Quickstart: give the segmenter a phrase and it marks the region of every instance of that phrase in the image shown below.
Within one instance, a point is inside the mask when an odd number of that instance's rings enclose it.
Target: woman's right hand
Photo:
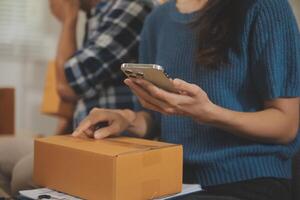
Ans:
[[[94,108],[84,120],[83,120],[72,134],[75,137],[88,137],[98,139],[102,139],[111,136],[117,136],[124,131],[127,130],[130,125],[135,119],[135,115],[133,111],[128,110],[106,109],[102,109]],[[102,122],[107,122],[107,126],[97,129],[97,125]]]

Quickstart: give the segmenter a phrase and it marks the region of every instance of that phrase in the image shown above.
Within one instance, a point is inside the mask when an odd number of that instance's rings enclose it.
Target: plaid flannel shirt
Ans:
[[[133,109],[137,99],[123,82],[125,77],[120,69],[121,64],[125,62],[137,62],[138,54],[138,45],[140,38],[140,34],[143,24],[144,19],[151,10],[153,4],[148,0],[105,0],[100,3],[89,13],[87,22],[85,39],[82,48],[77,51],[68,61],[65,65],[65,75],[70,85],[80,98],[77,104],[74,115],[73,126],[76,127],[81,120],[86,117],[90,110],[95,107],[104,108],[129,108]]]

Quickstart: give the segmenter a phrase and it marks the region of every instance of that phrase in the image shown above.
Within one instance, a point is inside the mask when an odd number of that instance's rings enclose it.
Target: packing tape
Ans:
[[[121,146],[132,147],[142,149],[151,149],[162,148],[154,145],[150,145],[140,144],[133,143],[122,141],[107,139],[106,139],[102,141],[107,142],[108,142],[112,144],[115,144]]]
[[[158,146],[154,145],[149,145],[141,144],[131,143],[129,142],[116,140],[112,138],[107,138],[103,140],[98,140],[98,141],[92,138],[74,138],[73,136],[69,135],[67,136],[66,136],[64,140],[69,140],[73,142],[80,143],[91,142],[108,143],[112,145],[115,145],[128,147],[132,147],[140,149],[154,149],[159,148]]]

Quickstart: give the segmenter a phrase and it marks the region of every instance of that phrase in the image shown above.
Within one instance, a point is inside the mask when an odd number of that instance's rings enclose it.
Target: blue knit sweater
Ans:
[[[208,95],[212,102],[220,106],[236,111],[253,112],[262,110],[264,100],[286,97],[295,97],[300,95],[300,37],[296,22],[287,0],[242,0],[240,22],[240,32],[237,38],[240,51],[238,53],[232,50],[229,51],[230,62],[228,66],[222,66],[217,70],[211,70],[196,64],[195,57],[198,42],[197,35],[191,28],[190,23],[198,14],[197,12],[188,14],[179,13],[176,8],[175,1],[171,1],[159,7],[151,13],[145,22],[140,49],[140,63],[155,63],[163,66],[171,77],[177,77],[200,86]],[[291,178],[291,158],[300,146],[300,138],[299,133],[295,140],[288,145],[268,144],[243,138],[212,126],[200,124],[187,117],[177,116],[167,116],[161,115],[159,119],[161,127],[161,139],[168,142],[183,144],[184,150],[184,169],[185,181],[196,181],[204,186],[221,184],[264,177],[270,177]]]

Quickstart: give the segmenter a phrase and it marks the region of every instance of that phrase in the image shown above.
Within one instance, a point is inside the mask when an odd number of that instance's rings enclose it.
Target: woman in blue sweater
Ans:
[[[160,138],[164,141],[183,144],[184,150],[184,182],[195,182],[201,184],[205,191],[194,195],[196,199],[201,199],[203,195],[219,195],[235,197],[241,199],[262,200],[291,199],[291,158],[299,148],[300,138],[298,134],[300,82],[300,36],[295,19],[287,0],[172,0],[158,8],[148,17],[144,26],[140,51],[140,63],[154,63],[163,66],[171,76],[181,78],[172,80],[174,85],[180,93],[176,94],[165,91],[143,80],[128,79],[124,81],[138,97],[143,107],[157,112],[153,115],[144,111],[94,109],[72,135],[77,136],[84,134],[99,139],[112,135],[117,135],[126,130],[143,137],[153,134],[153,127],[158,124],[160,128]],[[109,121],[109,126],[94,131],[93,126],[102,121]]]

